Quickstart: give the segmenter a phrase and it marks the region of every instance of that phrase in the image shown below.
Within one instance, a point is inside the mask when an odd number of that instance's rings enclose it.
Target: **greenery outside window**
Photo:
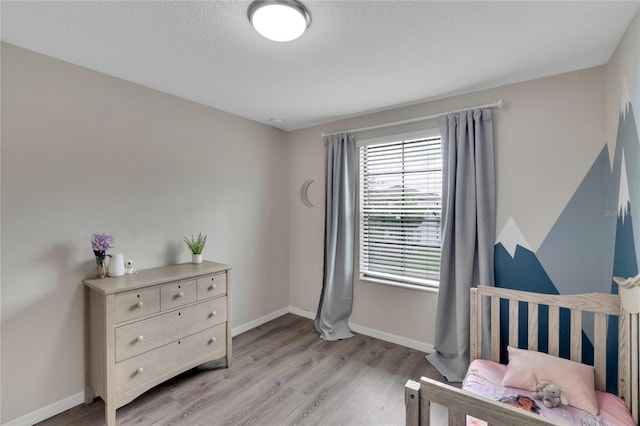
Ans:
[[[442,160],[440,135],[433,131],[420,137],[406,138],[386,138],[385,142],[369,142],[360,147],[359,178],[360,278],[380,281],[392,284],[437,288],[439,284],[439,273],[441,250]]]

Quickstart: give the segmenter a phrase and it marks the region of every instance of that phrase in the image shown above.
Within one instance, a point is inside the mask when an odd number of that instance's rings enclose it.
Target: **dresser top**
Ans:
[[[172,265],[137,271],[137,273],[116,277],[110,277],[99,279],[87,279],[83,280],[83,284],[100,292],[106,294],[117,293],[123,291],[133,290],[157,284],[185,279],[195,278],[206,275],[229,270],[230,266],[218,263],[208,261],[204,261],[200,264],[196,264],[188,263]]]

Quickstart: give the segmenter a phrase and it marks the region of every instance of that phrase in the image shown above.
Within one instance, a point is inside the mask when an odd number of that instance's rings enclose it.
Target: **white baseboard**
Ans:
[[[3,426],[18,426],[33,425],[63,412],[74,407],[84,403],[84,392],[80,392],[29,413],[1,425]]]
[[[84,392],[80,392],[24,415],[1,425],[2,426],[19,426],[32,425],[61,413],[80,404],[84,403]],[[350,322],[349,325],[352,331],[375,338],[425,352],[430,353],[434,351],[433,345],[389,333],[384,332],[359,325]],[[315,319],[315,313],[291,306],[288,306],[234,328],[232,328],[232,336],[236,336],[289,313],[310,319]]]
[[[426,343],[389,333],[373,329],[349,322],[349,326],[354,332],[385,341],[407,347],[428,353],[434,352],[434,348],[432,344]],[[304,310],[291,306],[289,306],[289,313],[311,319],[315,319],[315,313]]]
[[[291,306],[289,306],[289,313],[306,318],[311,319],[315,319],[315,313]]]
[[[266,315],[251,321],[239,326],[232,328],[232,336],[234,337],[266,323],[289,313],[289,307],[285,307]]]
[[[412,339],[373,329],[349,322],[349,326],[353,332],[359,333],[371,337],[381,340],[396,344],[427,353],[435,352],[432,344],[426,343]]]

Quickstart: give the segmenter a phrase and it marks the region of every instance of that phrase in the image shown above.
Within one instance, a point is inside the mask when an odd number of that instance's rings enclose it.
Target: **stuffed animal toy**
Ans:
[[[558,407],[560,404],[567,405],[567,401],[566,397],[562,393],[559,387],[555,385],[548,382],[542,382],[538,384],[535,392],[532,393],[532,398],[537,400],[541,400],[543,404],[547,407],[552,408]]]

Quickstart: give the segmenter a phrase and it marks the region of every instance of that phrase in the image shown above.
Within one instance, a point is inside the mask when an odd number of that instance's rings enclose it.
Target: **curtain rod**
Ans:
[[[383,124],[360,128],[329,133],[321,133],[322,137],[330,136],[347,132],[355,133],[365,131],[383,128],[406,124],[438,118],[449,114],[461,112],[473,109],[492,108],[502,109],[504,105],[503,100],[499,99],[498,101],[489,104],[481,105],[435,114],[399,121],[392,122]]]

